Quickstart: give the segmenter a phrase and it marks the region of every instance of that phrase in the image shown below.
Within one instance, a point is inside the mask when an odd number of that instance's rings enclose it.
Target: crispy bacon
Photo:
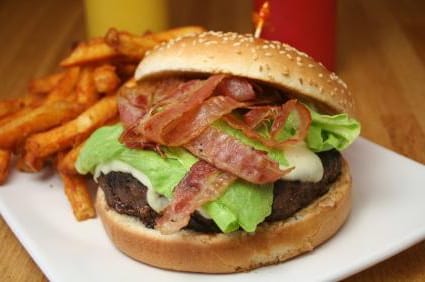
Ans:
[[[164,138],[168,145],[173,146],[182,146],[200,134],[204,129],[224,115],[229,113],[235,109],[245,105],[229,97],[223,96],[214,96],[204,102],[199,109],[186,114],[179,121],[170,132],[167,133]]]
[[[141,92],[135,81],[131,81],[128,82],[120,89],[118,97],[118,108],[120,116],[120,119],[126,128],[127,128],[133,125],[144,116],[147,111],[148,105],[148,97]]]
[[[119,141],[125,145],[126,147],[134,149],[139,149],[141,148],[146,149],[150,149],[155,151],[162,156],[164,155],[162,151],[161,150],[161,145],[154,143],[145,142],[143,137],[139,134],[137,134],[131,127],[129,128],[124,130],[119,139]]]
[[[236,139],[212,127],[209,127],[197,137],[184,146],[185,148],[198,157],[208,162],[218,168],[233,174],[252,183],[261,184],[274,182],[286,173],[286,172],[279,169],[278,163],[272,160],[263,152],[255,150]]]
[[[276,117],[277,113],[278,109],[279,110],[277,106],[256,106],[258,107],[254,107],[248,112],[244,115],[243,119],[246,125],[252,129],[253,129],[260,125],[262,121],[268,120],[272,120]]]
[[[161,217],[157,220],[155,228],[164,234],[170,234],[178,231],[188,224],[191,214],[202,205],[219,197],[236,178],[236,176],[226,172],[219,170],[205,161],[199,161],[194,164],[186,175],[175,188],[172,201],[171,202],[164,211]]]
[[[255,107],[244,115],[244,122],[238,120],[231,116],[226,116],[225,119],[232,127],[242,130],[244,134],[259,141],[267,146],[284,149],[286,145],[296,143],[303,140],[306,136],[308,132],[308,129],[311,123],[311,116],[309,110],[295,99],[293,99],[288,101],[280,107],[274,106],[267,106]],[[296,134],[289,139],[281,141],[277,140],[277,135],[282,130],[286,123],[289,116],[294,110],[298,115],[299,122]],[[271,129],[271,139],[262,138],[254,129],[266,120],[273,121]]]
[[[253,100],[256,98],[256,95],[252,84],[247,80],[243,78],[235,77],[230,77],[223,80],[218,86],[216,90],[217,95],[222,95],[230,97],[238,101],[243,102]]]
[[[203,102],[213,94],[214,90],[217,86],[225,77],[224,75],[214,75],[206,80],[193,80],[180,85],[170,97],[158,103],[150,110],[149,114],[145,116],[135,130],[142,135],[149,141],[165,145],[173,146],[175,144],[170,142],[181,143],[181,140],[166,140],[165,137],[177,124],[180,124],[182,119],[184,120],[185,115],[192,113],[201,106]]]
[[[284,141],[287,144],[294,144],[304,140],[308,133],[308,130],[310,126],[311,122],[311,115],[309,110],[302,104],[296,100],[292,100],[289,101],[282,106],[282,111],[285,111],[285,105],[290,102],[294,101],[295,107],[294,105],[296,111],[298,115],[299,122],[297,130],[295,135],[288,139]],[[274,138],[278,131],[278,128],[274,133],[272,127],[272,137]],[[285,124],[283,122],[282,128]]]
[[[154,104],[166,98],[169,93],[185,81],[181,79],[177,78],[164,78],[160,80],[145,81],[137,83],[133,80],[128,81],[119,91],[118,100],[118,106],[121,122],[124,124],[125,128],[129,128],[134,127],[137,122],[147,113],[149,108]]]
[[[271,148],[280,148],[280,143],[275,141],[275,140],[265,138],[241,120],[232,115],[227,115],[223,117],[223,120],[227,122],[230,126],[243,132],[245,136],[260,142],[264,145]]]

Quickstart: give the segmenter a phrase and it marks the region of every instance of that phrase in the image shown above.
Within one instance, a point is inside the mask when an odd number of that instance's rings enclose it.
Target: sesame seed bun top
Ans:
[[[208,31],[203,33],[174,39],[159,45],[147,54],[138,67],[134,76],[138,80],[152,77],[177,73],[190,73],[209,74],[222,73],[249,78],[271,85],[284,91],[292,96],[314,104],[321,111],[332,114],[345,112],[349,114],[353,114],[353,99],[345,83],[334,73],[330,72],[322,65],[306,54],[286,44],[279,42],[254,38],[251,34],[243,35],[235,33],[229,33]]]

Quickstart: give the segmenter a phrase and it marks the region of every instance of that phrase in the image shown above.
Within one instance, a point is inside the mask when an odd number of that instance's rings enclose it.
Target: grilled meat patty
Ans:
[[[270,222],[282,220],[291,216],[296,212],[309,204],[319,197],[328,192],[330,185],[340,176],[342,161],[341,156],[339,152],[335,150],[324,152],[318,154],[324,166],[324,174],[320,182],[314,183],[310,182],[290,181],[278,180],[274,185],[274,196],[272,208],[272,212],[265,220]],[[147,191],[147,187],[141,183],[130,174],[121,172],[111,172],[107,174],[101,174],[98,179],[99,186],[103,189],[108,205],[119,213],[137,217],[149,228],[153,228],[155,224],[155,220],[160,215],[148,205],[146,197]],[[205,233],[220,232],[219,228],[212,220],[204,218],[197,212],[195,212],[186,228]]]

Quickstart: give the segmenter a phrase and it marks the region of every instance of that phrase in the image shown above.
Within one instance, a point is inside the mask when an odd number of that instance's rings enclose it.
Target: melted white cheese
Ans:
[[[169,201],[167,198],[162,196],[156,192],[155,192],[149,179],[146,175],[129,165],[123,162],[115,160],[108,163],[102,164],[97,167],[94,174],[94,179],[97,180],[101,173],[106,174],[112,171],[118,172],[129,173],[141,183],[147,187],[147,192],[146,196],[147,202],[152,209],[159,213],[168,205]]]
[[[282,179],[287,180],[293,181],[298,180],[304,182],[317,182],[322,179],[324,170],[323,165],[319,157],[313,152],[307,148],[305,144],[301,143],[296,145],[285,148],[285,156],[289,164],[288,167],[281,166],[280,169],[286,169],[291,167],[295,167],[291,172],[283,176]]]

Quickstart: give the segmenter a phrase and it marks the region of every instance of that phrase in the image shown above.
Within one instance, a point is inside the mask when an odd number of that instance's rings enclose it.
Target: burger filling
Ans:
[[[76,163],[77,170],[81,173],[92,172],[105,193],[108,205],[118,212],[138,217],[146,226],[156,228],[164,234],[169,234],[184,228],[212,232],[230,232],[241,229],[252,233],[261,222],[280,220],[288,217],[326,192],[340,174],[341,158],[339,151],[345,148],[358,136],[360,129],[359,123],[345,114],[331,116],[320,114],[311,107],[274,89],[243,78],[221,75],[213,75],[206,79],[168,78],[126,84],[118,101],[122,124],[98,129],[86,143]]]
[[[318,182],[308,182],[279,180],[273,184],[273,200],[271,214],[264,220],[271,222],[286,219],[328,191],[330,186],[338,177],[341,171],[341,156],[339,152],[334,150],[323,152],[318,154],[324,166],[324,173],[322,179]],[[97,179],[99,185],[104,192],[108,206],[120,213],[134,216],[140,219],[147,228],[154,228],[156,221],[161,214],[150,206],[161,207],[154,200],[148,201],[148,195],[149,189],[129,172],[111,171],[105,174],[101,173]],[[185,228],[201,232],[220,232],[219,228],[211,218],[203,212],[197,211],[191,215],[189,223]]]

